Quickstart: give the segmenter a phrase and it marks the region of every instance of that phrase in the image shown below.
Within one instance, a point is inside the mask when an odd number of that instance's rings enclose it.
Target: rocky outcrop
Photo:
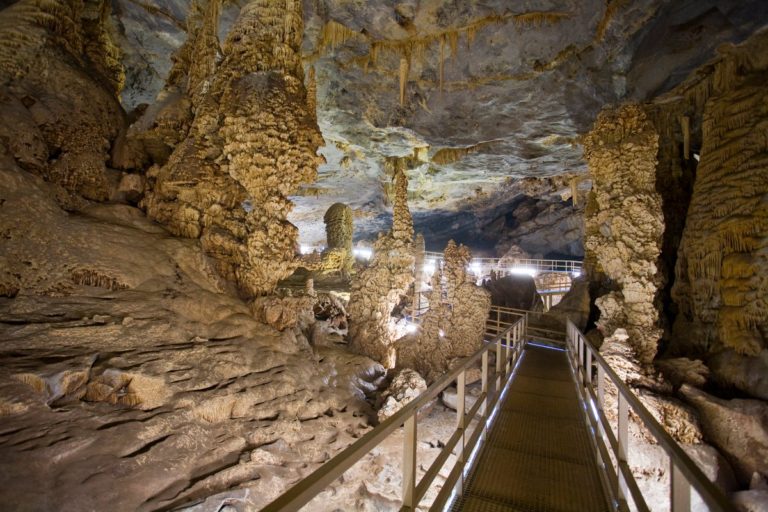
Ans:
[[[394,179],[395,197],[392,230],[378,239],[373,245],[373,256],[369,266],[362,270],[352,281],[348,311],[350,319],[349,332],[350,348],[358,352],[382,363],[386,368],[393,368],[396,363],[396,354],[393,344],[402,332],[397,325],[397,318],[392,317],[394,309],[405,299],[409,288],[414,282],[414,270],[415,257],[413,251],[414,234],[412,221],[407,204],[408,179],[402,169],[398,168],[395,172]]]
[[[113,43],[109,3],[96,0],[81,2],[22,0],[0,11],[0,106],[0,143],[21,167],[63,188],[58,194],[61,204],[71,209],[83,207],[82,201],[71,196],[100,201],[109,199],[109,184],[107,178],[107,163],[114,158],[115,142],[125,125],[124,116],[117,97],[124,81],[123,71],[119,61],[120,52]],[[116,167],[120,162],[109,162]]]
[[[0,157],[0,267],[16,278],[16,298],[0,298],[0,422],[0,496],[6,508],[14,510],[127,510],[178,508],[216,495],[239,496],[244,508],[258,510],[294,482],[368,430],[366,415],[373,413],[363,398],[376,389],[384,369],[369,359],[332,348],[310,347],[302,332],[289,328],[281,332],[255,320],[248,304],[228,293],[197,240],[176,238],[149,220],[138,209],[125,205],[94,205],[75,216],[62,211],[53,198],[55,187]]]
[[[742,399],[722,400],[689,386],[684,386],[680,391],[701,412],[703,429],[708,439],[726,455],[733,466],[741,484],[746,486],[756,473],[763,479],[768,478],[768,406],[764,401]]]
[[[200,238],[206,253],[213,257],[222,276],[236,283],[245,297],[271,293],[279,280],[291,274],[295,268],[297,229],[285,219],[293,206],[287,198],[301,183],[313,180],[321,159],[316,153],[322,141],[313,113],[308,109],[300,55],[303,26],[301,2],[287,0],[277,3],[255,0],[243,7],[222,48],[223,59],[215,66],[215,53],[217,6],[212,0],[177,60],[177,68],[185,72],[187,86],[182,92],[195,112],[187,136],[179,141],[165,165],[153,172],[154,182],[145,202],[148,214],[179,236]],[[169,80],[181,80],[173,72]]]
[[[585,156],[588,161],[593,184],[585,214],[585,262],[588,272],[605,274],[616,283],[618,289],[597,299],[596,303],[601,312],[598,326],[604,335],[610,335],[618,328],[625,328],[637,358],[642,364],[649,364],[655,356],[661,332],[658,326],[658,313],[654,298],[661,283],[656,264],[660,253],[660,241],[663,231],[663,219],[660,198],[655,188],[658,145],[658,135],[642,108],[637,105],[626,105],[614,110],[606,110],[599,115],[593,129],[584,139]]]

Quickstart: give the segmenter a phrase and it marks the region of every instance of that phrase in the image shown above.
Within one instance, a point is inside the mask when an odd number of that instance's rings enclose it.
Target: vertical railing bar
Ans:
[[[466,416],[465,405],[466,401],[465,397],[466,391],[466,370],[464,370],[457,376],[457,402],[456,406],[457,414],[457,430],[461,430],[461,438],[458,445],[457,462],[458,465],[465,466],[467,461],[467,454],[465,453],[466,439]],[[464,471],[461,471],[456,484],[456,490],[458,495],[463,494],[463,477]]]
[[[627,447],[628,439],[628,403],[620,391],[617,393],[618,399],[618,433],[617,437],[618,441],[617,466],[618,484],[618,496],[622,499],[628,499],[628,490],[624,475],[621,466],[621,462],[627,463],[628,459],[628,451]]]
[[[670,500],[671,512],[690,512],[691,508],[691,487],[683,474],[670,457],[671,487],[671,493]]]
[[[404,428],[403,474],[402,508],[406,510],[415,510],[416,505],[414,502],[416,487],[416,455],[417,433],[417,412],[405,419]]]

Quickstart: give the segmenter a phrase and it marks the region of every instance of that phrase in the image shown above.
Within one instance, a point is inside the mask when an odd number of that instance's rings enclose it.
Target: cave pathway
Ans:
[[[609,510],[574,381],[569,366],[567,351],[528,344],[521,359],[490,431],[461,495],[454,504],[453,511],[572,511],[576,512]]]

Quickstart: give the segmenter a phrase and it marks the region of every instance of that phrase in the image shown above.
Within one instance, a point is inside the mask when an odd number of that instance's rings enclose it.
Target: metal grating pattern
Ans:
[[[464,488],[463,494],[454,502],[453,511],[491,512],[504,511],[537,512],[596,512],[609,510],[600,479],[565,352],[528,346],[495,421]]]

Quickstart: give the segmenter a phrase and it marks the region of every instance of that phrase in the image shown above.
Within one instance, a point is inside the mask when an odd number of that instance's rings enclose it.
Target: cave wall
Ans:
[[[681,311],[676,320],[674,342],[677,350],[705,354],[731,350],[741,354],[756,356],[766,347],[768,323],[768,206],[765,199],[768,192],[768,140],[765,135],[768,124],[768,92],[765,87],[765,79],[768,75],[768,36],[763,32],[743,46],[728,48],[700,83],[709,90],[702,108],[702,140],[701,153],[686,224],[679,250],[673,298]]]
[[[117,154],[120,150],[115,142],[125,125],[124,114],[117,99],[125,79],[120,59],[120,50],[114,45],[109,3],[96,0],[81,2],[52,1],[44,3],[22,0],[4,9],[0,14],[0,85],[0,141],[18,165],[61,187],[59,194],[60,202],[70,209],[82,207],[82,199],[105,200],[110,196],[110,183],[107,171],[107,164],[114,168],[124,167]]]

